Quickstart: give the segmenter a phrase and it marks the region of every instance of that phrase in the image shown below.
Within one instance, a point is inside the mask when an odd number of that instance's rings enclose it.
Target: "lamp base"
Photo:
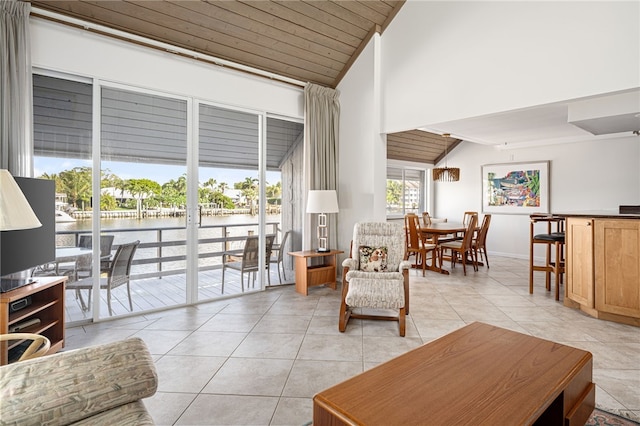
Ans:
[[[315,251],[319,253],[323,253],[330,252],[330,249],[326,248],[316,248]]]

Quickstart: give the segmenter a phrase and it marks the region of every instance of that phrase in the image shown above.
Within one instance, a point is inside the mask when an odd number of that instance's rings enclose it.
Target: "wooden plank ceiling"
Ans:
[[[383,32],[401,8],[405,0],[287,0],[283,1],[265,0],[165,0],[102,0],[96,1],[74,0],[30,0],[33,7],[32,15],[53,19],[37,9],[41,9],[135,35],[296,80],[335,88],[375,32]],[[433,162],[443,155],[444,143],[439,136],[415,130],[389,136],[388,158],[413,161]],[[93,27],[91,31],[101,32]]]
[[[418,130],[387,134],[387,158],[390,159],[416,162],[431,163],[435,164],[444,158],[446,152],[451,152],[462,140]]]
[[[126,0],[77,1],[53,0],[31,0],[33,6],[151,39],[305,82],[311,82],[335,88],[346,70],[375,31],[382,32],[403,5],[404,0],[340,0],[284,1],[262,0],[237,1],[153,0],[132,1]]]

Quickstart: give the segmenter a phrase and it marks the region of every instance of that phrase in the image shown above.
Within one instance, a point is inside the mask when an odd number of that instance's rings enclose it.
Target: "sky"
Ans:
[[[102,161],[102,170],[107,170],[123,179],[144,178],[155,181],[162,185],[172,179],[176,180],[186,172],[186,166],[163,165],[140,163],[133,163]],[[91,160],[35,156],[34,161],[34,177],[40,177],[43,173],[52,174],[78,167],[92,167]],[[218,183],[225,182],[232,188],[234,183],[244,181],[246,177],[257,177],[257,170],[200,168],[199,182],[203,183],[211,178],[215,179]],[[280,172],[271,172],[266,173],[267,182],[270,186],[280,180]]]

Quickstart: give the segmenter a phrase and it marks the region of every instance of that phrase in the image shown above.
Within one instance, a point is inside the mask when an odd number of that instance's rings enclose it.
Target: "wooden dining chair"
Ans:
[[[486,238],[491,220],[491,214],[485,214],[480,228],[472,242],[473,248],[475,253],[476,261],[478,260],[478,255],[480,255],[480,260],[486,263],[487,269],[489,269],[489,265],[488,258],[486,250]]]
[[[477,215],[471,217],[469,223],[464,233],[463,240],[451,241],[440,244],[440,249],[441,251],[440,258],[443,258],[447,250],[450,250],[450,255],[452,268],[455,267],[456,260],[460,259],[463,266],[464,275],[466,275],[466,264],[469,258],[471,260],[474,271],[477,271],[477,257],[476,259],[472,243],[476,228],[477,228]],[[443,264],[441,259],[440,266]]]
[[[432,243],[427,243],[423,238],[420,231],[420,226],[419,217],[415,214],[407,214],[405,217],[405,255],[404,260],[408,260],[410,256],[415,256],[415,266],[422,266],[422,275],[425,276],[427,257],[427,253],[431,253],[433,265],[435,266],[438,258],[437,245]]]
[[[430,212],[424,211],[422,214],[423,225],[427,226],[430,225],[431,225],[431,217],[429,213]]]
[[[463,217],[463,222],[462,220],[463,225],[468,226],[471,220],[471,218],[475,216],[477,220],[478,214],[478,212],[474,211],[465,211]]]
[[[432,223],[432,219],[429,213],[430,212],[424,211],[422,214],[422,222],[421,226],[427,227],[431,225]],[[435,243],[434,240],[434,236],[431,234],[422,234],[422,238],[424,242],[431,243]]]
[[[468,227],[470,221],[473,216],[475,216],[477,221],[478,216],[478,212],[474,211],[465,211],[463,215],[462,224],[466,227]],[[464,236],[464,233],[460,233],[455,236],[454,240],[462,240]]]

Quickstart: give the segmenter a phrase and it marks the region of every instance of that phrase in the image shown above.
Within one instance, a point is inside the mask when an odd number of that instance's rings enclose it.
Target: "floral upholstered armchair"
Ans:
[[[405,316],[409,313],[409,273],[410,263],[404,260],[404,235],[402,225],[398,223],[373,222],[355,224],[353,234],[350,257],[343,261],[342,299],[340,309],[339,330],[343,333],[350,318],[391,320],[399,322],[399,334],[404,337],[406,326]],[[398,315],[388,315],[382,312],[378,315],[373,315],[372,309],[377,310],[396,311]]]

